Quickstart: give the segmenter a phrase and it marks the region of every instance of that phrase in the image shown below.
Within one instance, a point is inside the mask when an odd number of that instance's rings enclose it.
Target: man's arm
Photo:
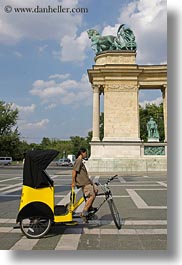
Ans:
[[[77,173],[73,168],[72,173],[72,186],[74,189],[76,181],[76,175]]]

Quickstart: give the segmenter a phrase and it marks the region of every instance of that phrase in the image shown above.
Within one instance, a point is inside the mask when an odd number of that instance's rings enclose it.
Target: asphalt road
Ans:
[[[127,176],[123,175],[111,183],[110,187],[113,193],[114,200],[120,213],[120,215],[123,219],[123,225],[120,231],[115,227],[108,205],[104,204],[97,214],[96,218],[88,224],[84,224],[81,219],[78,219],[78,226],[54,225],[48,235],[41,239],[28,239],[21,233],[20,229],[12,229],[16,222],[16,218],[18,211],[22,185],[22,167],[0,167],[0,238],[0,249],[5,250],[11,249],[30,250],[118,250],[167,250],[167,179],[165,174],[147,174]],[[47,169],[49,174],[54,180],[55,190],[55,203],[58,204],[67,200],[70,189],[71,179],[71,168],[66,168],[56,167]],[[97,175],[92,177],[93,180],[105,181],[107,177]],[[96,198],[95,205],[97,207],[103,198]],[[78,191],[78,197],[81,196],[81,191]]]

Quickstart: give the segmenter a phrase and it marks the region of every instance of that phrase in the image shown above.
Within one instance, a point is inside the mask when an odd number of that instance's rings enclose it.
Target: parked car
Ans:
[[[61,158],[63,159],[58,159],[60,160],[56,161],[56,165],[59,166],[73,166],[73,163],[69,160],[71,159],[65,158]]]
[[[0,157],[0,165],[10,165],[12,162],[12,157]]]

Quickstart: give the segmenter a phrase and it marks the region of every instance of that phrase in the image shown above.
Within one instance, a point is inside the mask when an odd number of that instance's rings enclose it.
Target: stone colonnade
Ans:
[[[105,86],[103,85],[92,85],[93,91],[93,133],[92,142],[95,141],[100,141],[99,129],[100,111],[100,97],[101,93],[105,93]],[[163,102],[163,106],[164,126],[165,142],[167,142],[167,85],[163,85],[160,87],[153,87],[153,89],[157,89],[159,88],[162,92]],[[111,131],[111,135],[110,138],[106,136],[107,132],[107,131],[110,121],[106,115],[107,115],[107,104],[105,101],[104,106],[104,110],[105,120],[104,125],[105,123],[104,137],[103,141],[112,140],[131,140],[131,132],[130,134],[128,131],[128,127],[127,125],[127,130],[128,136],[128,137],[124,138],[126,139],[117,137],[116,136],[116,131],[114,135]],[[139,136],[134,139],[132,139],[136,141],[140,140],[140,136],[139,134],[140,130],[139,117],[139,112],[138,108],[139,104],[138,99],[138,94],[140,89],[139,85],[137,88],[135,97],[137,97],[136,103],[134,107],[136,108],[136,112],[137,116],[135,127],[135,136]],[[114,123],[118,123],[119,116],[115,118]],[[122,132],[118,131],[117,133],[123,134],[122,133]],[[122,105],[118,106],[122,109]],[[116,106],[117,105],[112,106],[115,108]],[[118,94],[116,96],[118,99]],[[147,85],[145,88],[147,89]],[[128,115],[126,118],[128,119]],[[114,119],[114,117],[111,118]],[[133,128],[133,123],[132,126]]]
[[[136,64],[136,53],[132,51],[107,51],[100,54],[95,57],[95,64],[88,72],[89,80],[93,90],[93,137],[91,143],[91,156],[87,164],[89,172],[98,172],[143,171],[154,171],[152,170],[166,171],[167,165],[167,157],[165,152],[167,143],[154,143],[154,146],[145,145],[140,139],[139,108],[138,95],[140,89],[158,89],[162,90],[163,100],[165,139],[167,141],[167,65],[140,65]],[[100,142],[99,130],[100,108],[100,94],[104,93],[104,138]],[[160,150],[160,156],[155,156],[156,150],[158,155]]]

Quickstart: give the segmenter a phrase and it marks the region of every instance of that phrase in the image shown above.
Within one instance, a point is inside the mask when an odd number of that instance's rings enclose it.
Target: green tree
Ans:
[[[49,138],[45,137],[44,136],[41,142],[41,145],[42,149],[49,149],[52,145],[51,140]]]
[[[20,160],[22,161],[24,157],[24,153],[25,153],[29,150],[31,150],[31,148],[29,144],[25,141],[20,141],[18,145],[17,151],[14,157],[14,159],[20,161]]]
[[[87,145],[88,153],[88,158],[90,156],[91,152],[90,143],[92,139],[92,135],[93,135],[92,131],[90,131],[89,130],[88,135],[86,138]]]
[[[100,115],[100,127],[99,125],[100,129],[100,140],[102,141],[104,137],[104,114],[103,111]]]
[[[12,109],[12,104],[8,103],[3,102],[5,101],[0,101],[0,155],[7,156],[12,156],[14,160],[16,158],[16,154],[18,151],[19,141],[20,143],[19,138],[18,127],[16,126],[18,117],[18,109]]]
[[[86,148],[88,153],[89,153],[89,145],[86,138],[85,138],[78,136],[74,136],[70,137],[72,145],[72,154],[75,154],[75,156],[80,148],[81,147],[82,147]]]

